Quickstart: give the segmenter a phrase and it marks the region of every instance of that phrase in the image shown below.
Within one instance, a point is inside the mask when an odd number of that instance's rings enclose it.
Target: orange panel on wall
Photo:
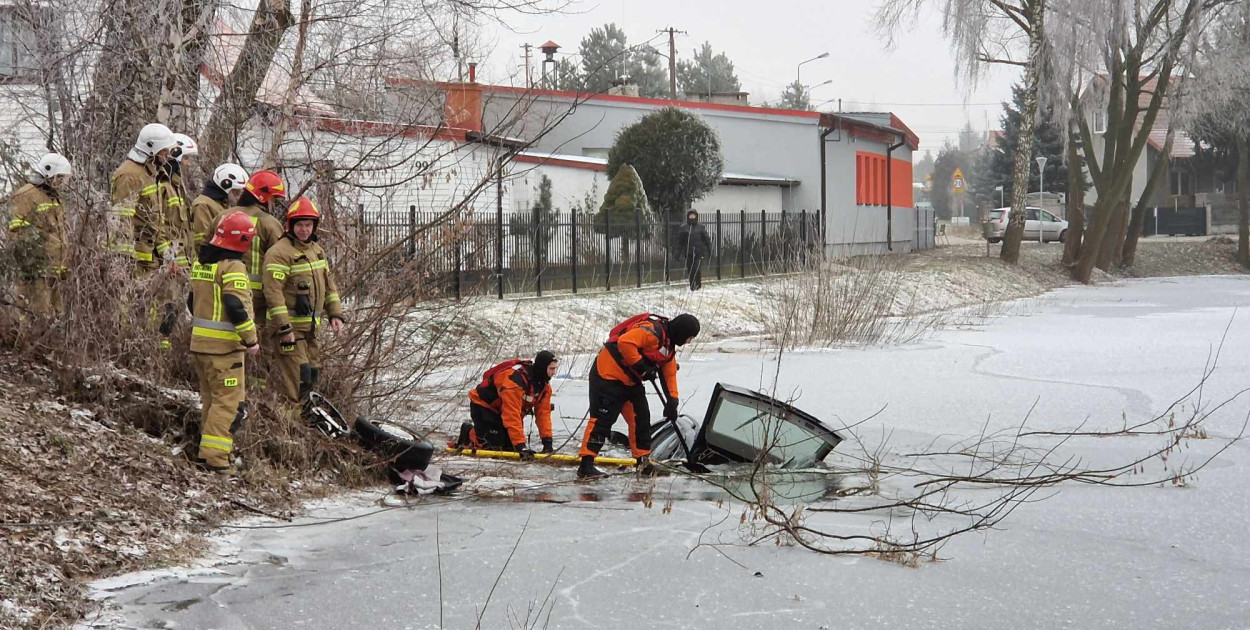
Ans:
[[[891,182],[893,190],[891,202],[893,207],[906,208],[913,207],[913,180],[912,161],[891,158],[892,176]]]

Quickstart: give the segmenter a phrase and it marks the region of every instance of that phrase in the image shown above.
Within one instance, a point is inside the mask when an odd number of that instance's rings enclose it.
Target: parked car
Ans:
[[[1039,237],[1039,228],[1043,235],[1043,242],[1055,241],[1066,242],[1068,226],[1067,220],[1059,219],[1047,211],[1034,207],[1026,207],[1026,218],[1023,238],[1027,241],[1037,241]],[[1007,229],[1011,208],[1005,207],[991,210],[988,225],[987,237],[990,243],[997,243],[1001,241]]]
[[[682,441],[690,449],[692,461],[712,465],[739,462],[753,462],[764,456],[766,464],[782,468],[808,468],[823,460],[844,438],[819,419],[797,408],[761,393],[729,385],[717,383],[702,423],[684,415],[677,421],[681,434],[680,438],[668,422],[654,423],[652,431],[652,457],[659,460],[685,457]]]

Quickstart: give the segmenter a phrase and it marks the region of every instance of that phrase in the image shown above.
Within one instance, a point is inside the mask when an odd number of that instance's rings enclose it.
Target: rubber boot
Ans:
[[[455,447],[460,448],[470,448],[473,446],[471,437],[471,433],[474,425],[470,422],[465,422],[461,425],[458,437],[455,443]]]
[[[594,456],[583,456],[577,472],[577,478],[582,479],[600,479],[608,475],[594,466]]]

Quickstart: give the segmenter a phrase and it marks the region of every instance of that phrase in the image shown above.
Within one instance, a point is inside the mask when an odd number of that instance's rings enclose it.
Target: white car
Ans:
[[[1042,232],[1043,242],[1053,241],[1066,242],[1068,226],[1068,222],[1058,218],[1046,211],[1036,207],[1026,207],[1026,217],[1024,233],[1023,237],[1025,241],[1039,241],[1039,228]],[[987,233],[987,237],[990,243],[997,243],[1001,241],[1009,223],[1010,207],[991,209],[989,221],[990,228]]]

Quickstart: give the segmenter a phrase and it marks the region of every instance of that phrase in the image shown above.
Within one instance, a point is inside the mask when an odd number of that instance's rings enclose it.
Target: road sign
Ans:
[[[952,175],[952,192],[956,194],[965,194],[966,192],[965,179],[961,169],[956,167]]]

